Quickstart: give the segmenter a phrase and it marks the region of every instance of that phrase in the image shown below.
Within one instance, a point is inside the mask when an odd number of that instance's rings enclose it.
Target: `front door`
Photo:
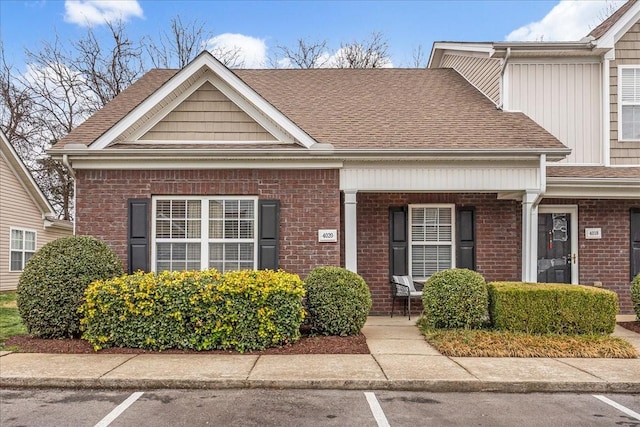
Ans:
[[[579,283],[578,268],[578,245],[577,236],[578,210],[576,205],[540,205],[538,216],[538,233],[537,282],[542,283]]]

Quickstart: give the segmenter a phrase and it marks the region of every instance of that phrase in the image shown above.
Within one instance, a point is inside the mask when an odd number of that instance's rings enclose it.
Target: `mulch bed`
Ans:
[[[638,321],[633,321],[631,322],[618,322],[618,326],[619,325],[627,329],[637,333],[640,334],[640,322]]]
[[[313,336],[303,335],[297,343],[261,351],[247,352],[243,354],[265,355],[284,354],[370,354],[364,335],[360,334],[353,336],[342,337],[336,336]],[[5,348],[17,347],[19,352],[36,353],[54,353],[79,354],[96,353],[88,342],[80,339],[46,339],[34,338],[27,335],[17,335],[8,338],[4,344]],[[164,350],[160,352],[133,348],[118,348],[105,349],[98,351],[99,354],[155,354],[159,353],[168,354],[240,354],[234,351],[215,350],[209,351],[188,351],[172,349]]]

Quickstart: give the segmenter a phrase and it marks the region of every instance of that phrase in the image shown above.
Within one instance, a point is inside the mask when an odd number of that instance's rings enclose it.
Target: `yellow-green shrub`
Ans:
[[[632,281],[631,286],[631,297],[633,305],[634,310],[636,314],[637,319],[640,320],[640,274],[637,274]]]
[[[577,285],[559,284],[545,284],[510,282],[494,282],[488,284],[489,294],[489,310],[492,323],[495,329],[538,334],[552,333],[567,334],[610,334],[615,326],[618,307],[618,300],[615,292],[597,288]]]
[[[83,335],[96,349],[118,346],[160,350],[170,348],[203,350],[220,349],[230,349],[241,351],[259,350],[297,341],[300,337],[300,327],[304,318],[302,299],[305,292],[299,276],[281,271],[261,270],[246,270],[229,272],[222,274],[215,270],[197,271],[150,273],[138,273],[92,283],[85,292],[85,304],[81,307]]]

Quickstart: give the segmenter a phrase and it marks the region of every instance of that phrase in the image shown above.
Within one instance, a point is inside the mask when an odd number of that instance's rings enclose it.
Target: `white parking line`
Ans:
[[[373,392],[364,392],[364,393],[373,415],[379,427],[391,427],[376,397]]]
[[[120,415],[130,406],[138,399],[143,395],[143,392],[136,392],[130,396],[123,402],[115,408],[106,416],[98,423],[94,427],[107,427]]]
[[[609,405],[630,416],[640,421],[640,414],[612,400],[611,400],[604,396],[600,395],[592,395],[597,399]]]

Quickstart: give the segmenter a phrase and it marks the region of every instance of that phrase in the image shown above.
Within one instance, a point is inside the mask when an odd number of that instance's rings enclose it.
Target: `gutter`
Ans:
[[[181,149],[177,148],[163,149],[152,148],[148,149],[78,150],[67,150],[63,152],[47,151],[53,158],[62,159],[64,165],[70,167],[70,157],[83,158],[106,159],[136,158],[140,159],[169,157],[175,160],[180,159],[199,158],[216,159],[234,157],[242,159],[253,157],[262,159],[269,158],[304,158],[311,159],[326,158],[336,160],[341,160],[347,158],[383,158],[407,156],[413,158],[417,156],[434,157],[452,156],[457,158],[474,156],[503,157],[528,155],[536,157],[543,154],[556,156],[561,158],[571,153],[571,148],[544,148],[512,149],[497,148],[489,149],[460,149],[456,150],[446,149],[399,149],[395,148],[385,149],[356,149],[310,150],[302,149],[290,150],[286,149],[282,150],[222,149]]]
[[[498,106],[497,104],[497,109],[502,110],[504,106],[505,92],[504,76],[510,55],[511,55],[511,48],[509,47],[506,52],[506,54],[503,60],[502,66],[500,72],[500,102]]]

